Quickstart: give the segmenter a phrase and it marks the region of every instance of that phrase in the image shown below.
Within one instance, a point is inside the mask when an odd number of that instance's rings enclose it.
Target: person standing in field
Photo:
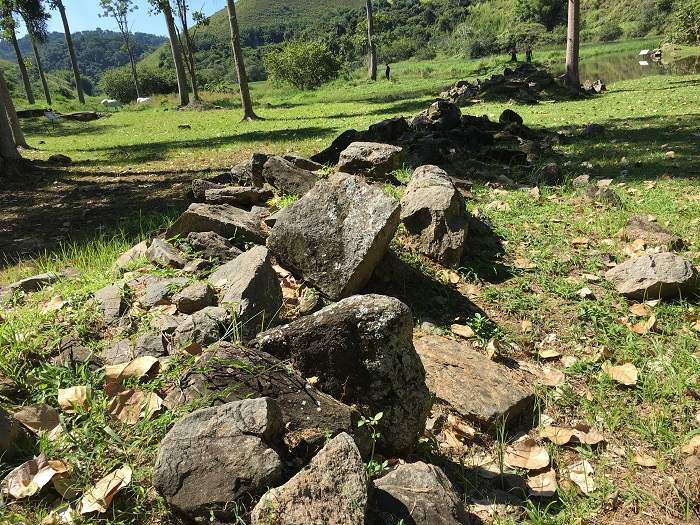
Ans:
[[[390,80],[391,70],[390,64],[387,64],[386,66],[385,75],[387,80]]]
[[[511,57],[510,61],[513,62],[517,62],[517,48],[514,46],[512,46],[510,50]]]
[[[526,61],[527,63],[531,63],[532,61],[532,48],[531,44],[527,44],[526,47],[525,51],[526,55]]]

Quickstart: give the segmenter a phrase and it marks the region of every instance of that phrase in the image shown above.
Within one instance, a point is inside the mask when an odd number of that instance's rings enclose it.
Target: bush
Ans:
[[[177,83],[174,71],[167,69],[162,69],[150,66],[137,65],[137,75],[141,95],[146,96],[171,93],[177,91]],[[106,70],[99,82],[100,89],[111,98],[127,103],[136,99],[136,90],[133,83],[129,66]]]
[[[676,5],[671,26],[672,30],[672,40],[677,43],[683,43],[696,45],[700,44],[700,0],[685,0]]]
[[[602,42],[609,42],[614,41],[618,39],[623,35],[623,31],[619,24],[611,21],[607,21],[598,29],[597,34],[598,39]]]
[[[264,63],[270,78],[276,81],[286,82],[302,90],[314,89],[338,77],[342,67],[342,62],[329,48],[326,44],[319,42],[293,41],[269,52],[264,58]]]

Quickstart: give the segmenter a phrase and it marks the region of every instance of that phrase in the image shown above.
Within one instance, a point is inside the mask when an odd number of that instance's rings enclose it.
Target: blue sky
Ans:
[[[99,17],[101,10],[99,6],[99,0],[63,0],[72,32],[94,29],[98,27],[105,29],[117,30],[116,25],[111,19]],[[134,0],[138,8],[130,17],[133,32],[142,32],[162,35],[166,35],[166,29],[161,15],[155,16],[149,15],[148,0]],[[189,3],[194,10],[201,10],[208,16],[226,6],[225,0],[193,0]],[[49,22],[49,31],[64,32],[58,11],[51,11],[52,18]]]

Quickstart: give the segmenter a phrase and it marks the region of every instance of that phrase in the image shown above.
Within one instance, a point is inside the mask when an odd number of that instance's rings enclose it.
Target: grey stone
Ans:
[[[121,339],[105,347],[101,355],[103,362],[107,365],[114,365],[128,362],[134,359],[135,355],[132,343],[127,339]]]
[[[419,114],[412,120],[410,126],[417,131],[448,131],[457,128],[461,125],[461,110],[454,104],[445,100],[437,100],[430,107]]]
[[[12,292],[19,291],[26,293],[30,293],[38,291],[47,285],[57,282],[60,276],[58,273],[50,272],[40,274],[25,278],[9,285],[8,289]]]
[[[337,167],[338,171],[355,175],[362,175],[366,177],[380,180],[391,179],[390,174],[401,167],[403,158],[403,151],[401,147],[385,144],[370,142],[353,142],[341,153]]]
[[[574,188],[587,188],[590,182],[590,175],[584,174],[573,179],[572,184]]]
[[[142,294],[137,297],[142,306],[148,309],[158,305],[170,304],[172,296],[180,289],[188,283],[187,278],[170,278],[166,279],[159,279],[147,285]]]
[[[197,258],[191,260],[183,267],[182,272],[189,274],[195,274],[206,271],[211,268],[211,262],[206,260]]]
[[[426,370],[428,388],[439,404],[444,404],[450,412],[469,422],[489,431],[494,431],[496,423],[502,420],[511,425],[532,415],[535,401],[534,390],[524,377],[504,366],[497,364],[475,350],[468,344],[459,342],[439,336],[429,335],[415,340],[415,347]]]
[[[72,366],[87,364],[92,371],[98,368],[100,364],[99,360],[89,348],[85,347],[77,336],[73,335],[68,335],[61,338],[58,348],[59,354],[51,359],[52,364],[67,367],[74,367]]]
[[[175,344],[175,349],[180,348],[191,353],[196,354],[200,352],[202,348],[214,343],[222,337],[231,321],[229,312],[223,308],[210,306],[196,312],[188,317],[178,326],[173,335],[173,340]]]
[[[264,244],[267,235],[262,226],[259,216],[227,204],[219,205],[200,203],[193,203],[187,209],[166,232],[166,237],[171,238],[179,235],[184,237],[193,232],[207,232],[212,231],[228,239],[234,239],[234,243],[247,243]]]
[[[190,285],[185,288],[173,297],[173,302],[177,307],[178,311],[187,314],[192,314],[206,307],[215,305],[216,299],[215,293],[209,285],[201,282],[197,282]]]
[[[282,290],[276,274],[271,265],[269,251],[263,246],[256,246],[215,271],[209,278],[209,282],[220,291],[220,304],[234,304],[237,312],[236,321],[240,324],[241,335],[247,339],[253,337],[266,327],[275,325],[282,307]]]
[[[472,523],[461,499],[449,479],[438,467],[420,461],[415,463],[399,465],[396,469],[373,483],[376,489],[371,509],[383,523],[396,523],[400,521],[417,525],[467,525]]]
[[[16,400],[21,392],[21,390],[19,386],[14,380],[0,372],[0,397],[12,400]]]
[[[676,297],[690,293],[696,290],[698,283],[697,273],[689,260],[670,252],[665,252],[645,255],[628,260],[618,265],[606,272],[605,277],[615,288],[620,293],[631,298],[644,300]]]
[[[214,232],[192,232],[188,234],[187,239],[188,244],[197,252],[207,259],[216,259],[222,262],[226,262],[236,257],[242,253],[241,250],[235,247],[224,237]]]
[[[309,171],[313,172],[321,170],[325,168],[324,165],[304,157],[299,156],[295,155],[287,154],[288,155],[283,155],[283,159],[290,162],[298,168]]]
[[[317,181],[317,176],[312,172],[298,167],[293,163],[281,157],[276,156],[272,156],[264,163],[262,174],[264,181],[280,191],[287,194],[302,195],[311,189]]]
[[[120,255],[116,261],[114,266],[118,269],[123,269],[127,267],[140,259],[146,259],[146,255],[148,250],[148,244],[146,241],[142,241]]]
[[[134,353],[135,357],[143,357],[147,356],[156,357],[162,357],[167,355],[166,346],[160,331],[148,331],[137,337],[134,346]]]
[[[679,249],[684,246],[684,241],[679,237],[661,226],[656,222],[651,221],[647,216],[641,215],[633,215],[628,221],[624,229],[624,237],[629,241],[641,239],[649,246],[666,248],[666,250]]]
[[[283,429],[280,411],[275,402],[267,397],[233,402],[217,407],[200,409],[179,420],[168,433],[161,443],[153,475],[153,484],[171,506],[189,517],[209,517],[210,512],[224,516],[230,515],[229,505],[245,497],[255,496],[282,481],[283,465],[279,455],[275,448]]]
[[[382,435],[379,447],[391,453],[403,454],[411,451],[424,428],[426,418],[431,406],[430,396],[425,383],[425,371],[412,342],[413,320],[409,308],[397,299],[376,295],[361,295],[348,298],[289,324],[260,334],[254,343],[258,349],[290,362],[304,377],[318,377],[317,388],[345,403],[357,405],[368,416],[383,412],[378,428]]]
[[[622,207],[622,200],[615,190],[607,186],[589,185],[586,191],[586,195],[593,201],[599,204],[615,207]]]
[[[455,187],[447,173],[436,166],[424,166],[415,170],[401,200],[401,217],[409,236],[409,241],[422,253],[445,266],[458,267],[462,257],[468,230],[468,219],[465,200]]]
[[[334,300],[351,295],[361,289],[369,280],[375,267],[382,258],[398,226],[400,210],[398,202],[383,193],[381,189],[368,185],[359,176],[337,175],[317,183],[315,187],[300,199],[277,214],[277,221],[268,239],[268,247],[278,258],[297,271],[310,283],[325,295]]]
[[[275,195],[270,187],[261,188],[242,186],[225,186],[220,188],[206,189],[204,197],[204,201],[208,203],[217,204],[228,204],[248,208],[254,205],[260,204],[264,204]]]
[[[114,284],[105,287],[95,292],[94,297],[102,312],[104,318],[107,323],[112,323],[120,318],[127,306],[124,296],[125,292],[124,286],[120,284]]]
[[[260,500],[253,510],[251,517],[251,525],[265,525],[273,523],[277,525],[364,525],[367,501],[367,479],[361,456],[352,438],[343,432],[331,440],[311,461],[307,466],[281,487],[271,489]]]
[[[146,253],[146,256],[150,262],[166,267],[179,269],[184,267],[187,262],[183,254],[169,243],[161,239],[154,239],[151,243]]]
[[[224,187],[224,185],[211,181],[204,179],[192,179],[192,190],[194,197],[195,201],[201,202],[204,201],[206,192],[208,190],[219,189]]]

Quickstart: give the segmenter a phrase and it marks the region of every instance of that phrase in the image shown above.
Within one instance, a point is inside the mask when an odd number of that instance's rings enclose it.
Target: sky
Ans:
[[[75,32],[94,29],[98,27],[104,29],[117,30],[116,24],[112,19],[100,17],[101,11],[98,0],[63,0],[66,10],[71,32]],[[148,33],[167,36],[167,32],[162,15],[153,16],[149,14],[149,4],[147,0],[135,0],[134,4],[138,6],[137,10],[130,15],[132,31]],[[205,15],[210,15],[226,6],[226,0],[193,0],[189,3],[192,9],[204,11]],[[63,32],[63,28],[59,13],[54,10],[51,14],[51,19],[48,23],[49,31]]]

